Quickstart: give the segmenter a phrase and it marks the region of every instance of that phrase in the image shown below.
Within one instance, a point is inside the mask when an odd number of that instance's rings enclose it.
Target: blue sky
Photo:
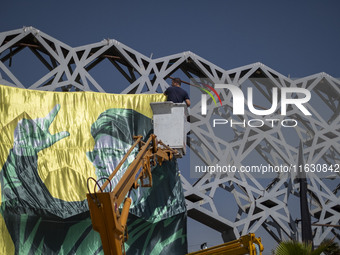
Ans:
[[[339,1],[267,1],[215,1],[200,0],[190,1],[135,1],[80,1],[14,1],[4,0],[1,5],[0,12],[1,18],[0,31],[5,31],[20,28],[24,26],[32,26],[72,46],[79,46],[100,41],[105,38],[115,39],[138,51],[147,56],[152,54],[156,58],[189,50],[225,69],[229,69],[256,62],[261,62],[279,72],[285,75],[289,74],[293,77],[301,77],[320,72],[324,72],[339,78],[340,42],[340,20],[338,13],[340,5]]]
[[[213,0],[163,1],[159,0],[141,1],[134,0],[130,1],[80,1],[2,0],[0,10],[0,32],[21,28],[25,26],[32,26],[73,47],[95,43],[107,38],[115,39],[149,57],[157,58],[186,51],[191,51],[222,68],[230,69],[257,62],[261,62],[282,74],[293,77],[303,77],[324,71],[334,77],[340,77],[340,19],[339,15],[340,1],[309,1],[275,1]],[[189,220],[189,250],[198,250],[200,242],[207,241],[213,246],[222,242],[219,234],[207,228],[203,228]]]

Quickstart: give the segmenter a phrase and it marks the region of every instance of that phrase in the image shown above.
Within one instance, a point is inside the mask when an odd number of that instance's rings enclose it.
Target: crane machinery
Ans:
[[[101,238],[103,250],[105,255],[120,255],[125,254],[124,242],[128,239],[127,226],[127,222],[129,211],[132,201],[128,195],[131,190],[140,187],[152,187],[152,178],[151,167],[157,164],[162,165],[163,162],[171,160],[175,157],[180,157],[186,152],[182,149],[177,150],[175,146],[167,145],[157,138],[156,134],[151,134],[145,143],[142,136],[134,136],[135,142],[101,187],[93,177],[88,178],[88,190],[87,199],[92,222],[92,226],[95,231],[99,232]],[[221,245],[196,252],[190,254],[243,254],[258,255],[262,254],[263,248],[260,238],[256,238],[254,234],[249,234],[236,240]],[[138,153],[116,185],[112,190],[105,192],[106,188],[129,156],[138,146]],[[89,185],[89,180],[94,180],[96,184],[94,192],[90,192]],[[154,131],[165,125],[163,123],[154,123]],[[154,122],[158,119],[162,122],[166,119],[163,115],[159,118],[155,117]],[[167,111],[156,105],[157,110],[163,113]],[[179,135],[185,139],[185,135]],[[97,185],[99,190],[95,190]],[[181,129],[186,132],[184,127]]]
[[[223,244],[208,248],[200,250],[200,251],[190,253],[187,255],[239,255],[244,254],[255,255],[261,255],[264,248],[261,242],[261,238],[256,238],[254,233],[250,233],[247,235],[241,236],[240,238]]]
[[[137,140],[135,142],[112,173],[98,190],[92,193],[88,192],[87,197],[92,223],[93,229],[99,233],[101,238],[104,254],[118,255],[125,254],[124,247],[124,242],[128,239],[127,228],[127,221],[130,207],[132,200],[127,196],[130,190],[139,186],[148,187],[152,187],[152,181],[151,166],[157,163],[161,165],[163,161],[170,161],[178,152],[164,144],[156,139],[156,135],[152,134],[146,142],[142,142],[142,136],[133,137]],[[129,166],[122,177],[112,191],[104,192],[105,189],[115,175],[131,153],[138,145],[139,151],[133,162]],[[118,207],[123,203],[121,211]],[[88,183],[93,178],[89,177]]]

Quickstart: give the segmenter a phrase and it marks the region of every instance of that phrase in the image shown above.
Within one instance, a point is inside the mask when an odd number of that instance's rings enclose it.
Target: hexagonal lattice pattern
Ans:
[[[304,144],[304,159],[307,164],[324,163],[328,165],[340,164],[339,87],[340,81],[324,73],[317,74],[295,80],[285,76],[260,63],[253,64],[230,70],[225,70],[190,52],[181,53],[156,59],[151,59],[115,40],[104,40],[98,43],[73,48],[31,27],[0,33],[0,84],[24,88],[57,91],[85,91],[90,90],[104,92],[103,84],[99,84],[90,72],[104,61],[108,61],[127,80],[129,85],[121,88],[121,93],[148,93],[163,92],[168,86],[166,81],[171,75],[178,74],[197,82],[202,81],[209,84],[222,83],[233,83],[242,89],[250,85],[257,89],[261,99],[262,107],[266,109],[271,102],[271,88],[302,87],[311,91],[312,99],[307,106],[314,118],[302,118],[294,108],[288,108],[287,116],[298,121],[298,125],[292,132],[280,127],[269,128],[265,126],[260,128],[230,127],[223,137],[212,128],[209,122],[213,117],[229,119],[233,117],[229,113],[232,105],[231,94],[226,90],[221,91],[222,106],[215,108],[211,107],[206,116],[201,115],[200,102],[191,107],[191,121],[190,146],[192,152],[206,164],[210,165],[227,163],[237,166],[247,165],[253,159],[272,165],[296,165],[298,157],[298,141]],[[193,184],[183,177],[183,182],[189,216],[219,231],[236,237],[263,228],[276,240],[280,241],[286,237],[297,239],[300,235],[299,214],[296,215],[296,201],[299,196],[299,186],[293,173],[278,174],[269,179],[259,179],[247,173],[223,174],[204,174]],[[340,221],[339,172],[331,176],[308,175],[308,184],[310,211],[313,223],[314,241],[317,245],[328,236],[333,235],[340,239],[336,227]],[[41,73],[41,78],[26,87],[11,67],[12,63],[23,49],[29,49],[43,65],[45,69]],[[243,120],[262,119],[247,111]],[[224,211],[233,204],[234,213]],[[272,118],[283,120],[282,115],[276,114]]]

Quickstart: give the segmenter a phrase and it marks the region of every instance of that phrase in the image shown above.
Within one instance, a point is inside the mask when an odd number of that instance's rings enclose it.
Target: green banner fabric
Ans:
[[[101,182],[101,178],[108,177],[133,143],[133,136],[142,135],[146,139],[152,132],[152,127],[149,103],[156,101],[164,101],[163,95],[120,95],[85,92],[66,93],[33,91],[0,86],[0,131],[0,161],[1,165],[0,178],[1,191],[0,210],[0,254],[103,254],[100,237],[92,228],[86,197],[86,181],[89,176]],[[139,188],[130,193],[133,200],[128,220],[128,228],[129,238],[124,247],[129,255],[142,254],[185,254],[187,250],[186,227],[186,208],[176,159],[156,166],[152,169],[153,181],[153,188]],[[111,189],[116,184],[136,155],[136,150],[128,159],[112,181]]]

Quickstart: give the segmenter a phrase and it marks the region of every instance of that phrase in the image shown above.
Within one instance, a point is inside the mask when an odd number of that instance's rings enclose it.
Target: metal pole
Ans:
[[[298,169],[300,170],[298,176],[299,176],[300,190],[300,203],[302,234],[302,242],[307,243],[311,243],[312,245],[312,249],[314,249],[312,232],[311,223],[311,217],[308,206],[307,193],[308,192],[307,185],[307,181],[305,172],[304,168],[303,151],[302,147],[302,143],[301,141],[299,146],[298,163]]]

